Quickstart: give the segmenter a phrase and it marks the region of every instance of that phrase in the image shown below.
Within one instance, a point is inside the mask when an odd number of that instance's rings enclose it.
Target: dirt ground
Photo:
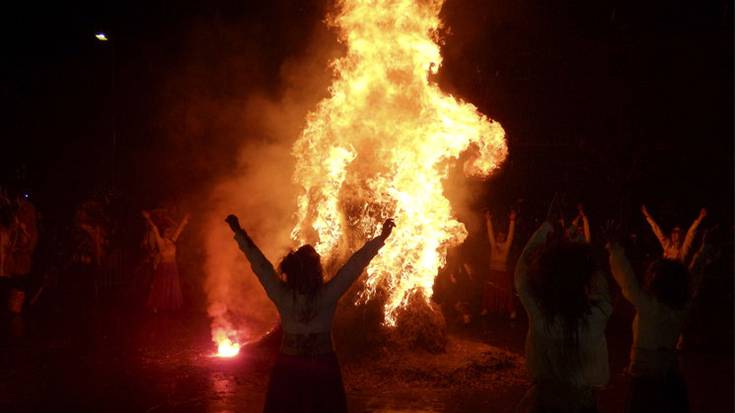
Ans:
[[[0,412],[72,411],[77,412],[260,412],[274,352],[267,349],[248,349],[235,359],[213,359],[207,319],[195,314],[167,316],[106,311],[71,319],[60,317],[45,319],[29,316],[22,319],[2,319],[3,336],[0,349]],[[526,325],[524,320],[489,319],[477,322],[466,328],[452,328],[447,353],[437,355],[419,352],[396,352],[383,348],[370,356],[356,356],[339,351],[351,412],[510,412],[528,387],[523,366],[523,343]],[[731,352],[692,351],[684,353],[683,360],[693,412],[733,412],[733,363]],[[619,412],[623,410],[626,378],[623,374],[630,337],[628,319],[611,320],[608,331],[612,377],[609,387],[601,393],[601,412]]]

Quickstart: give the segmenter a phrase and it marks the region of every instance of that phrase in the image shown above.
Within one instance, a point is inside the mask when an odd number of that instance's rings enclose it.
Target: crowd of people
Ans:
[[[593,243],[589,219],[582,205],[577,206],[577,215],[568,224],[556,196],[546,218],[530,237],[514,265],[509,258],[516,232],[517,212],[510,211],[507,231],[496,231],[491,214],[485,216],[489,251],[485,275],[457,257],[450,257],[457,262],[446,267],[444,288],[456,291],[439,297],[446,314],[464,324],[472,322],[472,305],[468,301],[478,289],[467,282],[472,279],[481,281],[479,315],[501,314],[513,320],[518,317],[517,302],[524,309],[528,320],[526,343],[527,366],[533,384],[516,408],[517,412],[597,412],[597,393],[608,383],[610,376],[606,331],[608,322],[616,307],[608,280],[614,280],[623,296],[635,308],[628,371],[630,377],[626,412],[689,412],[687,390],[679,366],[677,350],[703,275],[719,254],[708,229],[698,238],[698,228],[708,214],[703,208],[683,238],[677,226],[666,236],[644,205],[641,210],[664,251],[639,275],[626,255],[627,236],[619,222],[609,221],[601,229],[599,242]],[[311,246],[306,245],[287,255],[276,270],[233,215],[226,220],[235,234],[235,238],[269,297],[277,307],[282,322],[283,340],[276,364],[272,371],[265,404],[265,412],[316,411],[342,412],[347,410],[341,376],[331,339],[331,326],[338,300],[380,250],[395,225],[392,220],[385,221],[381,234],[355,253],[332,279],[325,280],[320,257]]]
[[[447,265],[437,277],[434,300],[440,304],[446,318],[462,327],[482,317],[521,318],[524,309],[528,325],[526,344],[527,365],[533,384],[518,406],[518,411],[543,412],[597,412],[597,393],[610,379],[606,333],[608,321],[617,307],[616,293],[629,302],[635,311],[630,352],[628,412],[688,412],[687,390],[678,363],[678,350],[685,344],[687,321],[697,298],[703,276],[721,255],[722,246],[713,241],[713,225],[702,228],[708,213],[703,208],[685,232],[678,225],[665,233],[644,205],[639,220],[647,224],[660,245],[659,255],[642,261],[634,238],[619,222],[608,221],[593,238],[590,219],[583,205],[578,205],[574,217],[568,221],[556,196],[547,214],[522,247],[518,245],[520,213],[512,209],[505,220],[486,211],[484,221],[486,236],[483,268],[465,259],[461,251],[451,251]],[[356,252],[332,278],[325,277],[319,254],[308,244],[288,254],[276,268],[261,252],[233,215],[227,219],[239,245],[280,315],[283,338],[278,358],[272,373],[265,410],[269,412],[302,411],[295,406],[312,406],[312,411],[347,411],[339,364],[332,345],[331,328],[338,301],[378,253],[397,223],[387,219],[380,235]],[[65,246],[47,242],[56,255],[54,271],[46,267],[40,283],[32,283],[39,242],[46,235],[41,217],[26,193],[0,189],[0,281],[6,313],[18,318],[51,287],[48,274],[57,272],[57,282],[76,286],[78,295],[97,301],[104,290],[124,276],[114,270],[123,255],[119,242],[121,226],[109,212],[112,201],[104,196],[80,202],[62,236]],[[142,227],[137,242],[141,255],[139,270],[147,274],[140,304],[152,313],[177,311],[184,303],[177,259],[177,244],[191,216],[160,208],[140,211],[134,218]]]
[[[119,295],[133,288],[140,299],[132,300],[154,313],[161,311],[176,311],[182,307],[183,299],[181,283],[176,261],[176,243],[189,222],[189,214],[176,222],[173,217],[179,215],[171,208],[159,208],[141,213],[131,219],[124,219],[113,211],[117,201],[111,194],[96,195],[79,203],[64,223],[48,226],[30,198],[31,194],[0,187],[0,301],[1,314],[6,314],[19,319],[39,304],[53,303],[63,311],[75,311],[81,314],[89,314],[113,292]],[[123,240],[131,235],[137,239],[127,243]],[[132,221],[134,228],[123,228]]]
[[[534,384],[523,400],[526,411],[597,412],[595,392],[607,384],[610,377],[605,330],[614,309],[605,274],[605,267],[598,262],[588,236],[578,241],[564,225],[562,217],[550,211],[549,216],[528,241],[516,265],[514,276],[516,290],[529,319],[526,347],[527,362]],[[633,412],[688,412],[687,391],[678,366],[677,346],[690,308],[696,295],[703,271],[716,254],[705,236],[700,247],[690,260],[689,254],[698,227],[707,214],[702,210],[683,240],[675,228],[667,238],[643,205],[642,212],[663,246],[663,257],[652,262],[640,281],[625,254],[619,223],[607,222],[603,234],[610,272],[625,298],[634,306],[636,312],[632,327],[633,333],[628,371],[631,376],[627,410]]]

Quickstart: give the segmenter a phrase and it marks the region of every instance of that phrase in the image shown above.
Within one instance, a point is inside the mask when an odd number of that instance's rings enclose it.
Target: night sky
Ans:
[[[644,7],[633,1],[519,1],[447,0],[442,13],[446,23],[443,66],[438,81],[444,90],[473,103],[506,128],[511,155],[505,169],[484,188],[498,206],[519,198],[545,200],[558,190],[610,214],[622,203],[648,202],[668,220],[690,220],[700,206],[707,206],[724,222],[733,222],[733,17],[731,1],[649,1]],[[4,8],[2,31],[2,92],[3,111],[0,181],[29,189],[45,211],[71,207],[92,193],[112,185],[140,206],[205,196],[208,185],[235,165],[232,144],[261,136],[237,114],[252,94],[278,101],[286,80],[284,66],[312,58],[308,45],[315,41],[335,43],[334,35],[320,24],[331,3],[304,1],[185,1],[177,2],[114,1],[86,4],[46,6],[31,3]],[[93,35],[104,30],[112,41],[100,44]]]

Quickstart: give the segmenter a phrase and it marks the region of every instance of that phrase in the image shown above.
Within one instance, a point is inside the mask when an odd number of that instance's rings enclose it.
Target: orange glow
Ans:
[[[329,93],[307,117],[305,129],[292,148],[296,161],[294,180],[303,189],[298,201],[297,222],[291,237],[299,243],[312,243],[327,263],[340,259],[378,233],[383,219],[394,217],[397,227],[381,252],[371,263],[358,301],[370,300],[379,289],[387,293],[383,323],[395,326],[395,313],[415,293],[429,301],[437,272],[445,263],[448,248],[461,244],[468,235],[464,225],[456,220],[442,186],[452,162],[468,149],[471,155],[464,166],[465,173],[474,176],[487,176],[501,165],[508,153],[502,127],[479,112],[475,106],[443,92],[429,78],[438,71],[442,61],[437,35],[441,22],[438,16],[444,0],[340,0],[338,12],[328,18],[329,24],[338,28],[341,42],[346,46],[347,54],[331,63],[336,76]]]

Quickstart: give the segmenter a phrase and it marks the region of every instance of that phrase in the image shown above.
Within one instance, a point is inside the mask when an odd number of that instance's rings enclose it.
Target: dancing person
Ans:
[[[617,241],[613,224],[608,224],[607,232],[610,267],[614,278],[620,287],[624,297],[637,309],[633,325],[633,338],[628,369],[631,379],[626,411],[631,413],[660,411],[672,413],[689,412],[687,390],[679,368],[676,346],[693,300],[697,293],[702,267],[707,262],[711,249],[705,241],[692,262],[692,273],[678,260],[663,258],[652,263],[645,274],[643,285],[639,282],[623,249]]]
[[[484,288],[484,293],[482,315],[487,314],[489,312],[508,315],[510,319],[515,319],[517,315],[512,277],[508,270],[507,261],[514,237],[515,232],[516,212],[511,210],[509,217],[509,223],[507,234],[501,231],[496,234],[494,230],[490,213],[486,212],[485,217],[487,233],[490,245],[490,277]]]
[[[707,210],[702,208],[698,216],[693,222],[689,228],[682,242],[682,230],[680,226],[675,226],[668,237],[666,236],[650,214],[645,205],[642,205],[641,210],[646,220],[649,224],[660,243],[663,249],[663,257],[667,259],[676,260],[684,263],[692,246],[697,230],[700,224],[707,215]]]
[[[155,241],[158,256],[151,285],[148,296],[146,306],[155,313],[160,310],[169,311],[179,310],[183,302],[176,257],[176,242],[189,221],[190,216],[187,214],[176,227],[168,227],[162,234],[158,227],[153,221],[148,211],[143,211],[142,214],[146,221]]]
[[[271,375],[267,392],[264,412],[306,412],[347,412],[346,399],[339,364],[334,352],[331,335],[332,322],[338,301],[360,275],[382,247],[396,224],[390,219],[385,221],[380,235],[366,243],[362,248],[355,252],[333,278],[324,283],[321,257],[311,245],[305,245],[287,255],[280,263],[279,270],[285,277],[285,281],[281,279],[272,265],[241,226],[236,216],[230,215],[226,220],[235,234],[235,239],[250,263],[253,271],[279,312],[283,330],[283,338],[280,351]]]
[[[13,215],[10,233],[10,256],[5,259],[5,268],[11,279],[10,306],[11,312],[18,314],[22,311],[25,300],[25,296],[33,262],[33,255],[37,246],[39,237],[38,226],[38,214],[35,206],[20,193],[16,193],[13,200]]]
[[[88,258],[91,260],[91,264],[99,270],[102,268],[104,259],[106,255],[106,248],[108,241],[106,231],[101,223],[90,220],[81,220],[78,224],[80,229],[86,234],[90,243],[88,247],[91,247],[91,256]]]
[[[77,275],[82,280],[83,288],[82,294],[86,296],[85,299],[97,304],[99,300],[101,288],[104,284],[105,276],[104,266],[108,253],[109,233],[105,225],[107,221],[103,205],[97,200],[91,199],[83,202],[76,211],[74,223],[74,229],[75,252],[73,258]]]
[[[554,200],[547,219],[529,240],[518,261],[515,272],[515,284],[520,300],[528,315],[529,325],[526,340],[527,365],[534,384],[526,394],[517,410],[529,412],[555,412],[576,413],[597,411],[597,390],[608,383],[609,377],[608,354],[605,333],[606,324],[612,312],[612,306],[606,282],[593,258],[591,246],[583,243],[570,242],[566,239],[565,228],[559,224],[559,218],[554,216]]]
[[[568,238],[573,241],[591,243],[591,234],[588,216],[586,215],[583,204],[577,204],[578,214],[572,222],[568,230]]]

